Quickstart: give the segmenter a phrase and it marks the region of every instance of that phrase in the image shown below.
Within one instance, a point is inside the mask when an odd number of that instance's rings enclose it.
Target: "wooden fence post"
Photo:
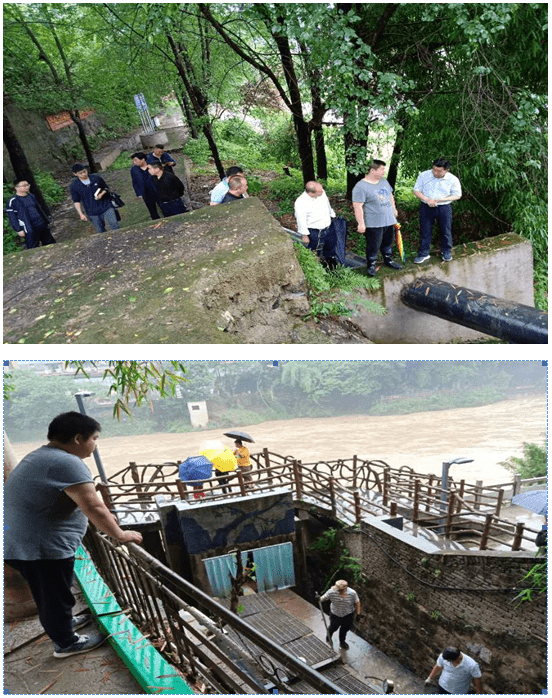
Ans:
[[[183,500],[188,499],[188,494],[186,485],[182,480],[178,479],[176,482],[177,489],[181,499]]]
[[[354,499],[355,513],[355,520],[357,524],[360,524],[362,519],[361,518],[361,508],[360,495],[358,491],[354,491],[356,492],[353,492]]]
[[[521,475],[517,474],[515,474],[513,480],[513,492],[512,496],[514,496],[520,493],[521,491]]]
[[[393,517],[397,516],[397,503],[393,501],[393,502],[390,503],[390,516]]]
[[[293,462],[293,472],[297,499],[301,499],[303,494],[302,482],[301,478],[300,465],[295,459]]]
[[[242,496],[246,496],[245,482],[244,479],[243,474],[241,470],[241,467],[238,466],[236,473],[238,478],[239,484],[240,492]]]
[[[462,509],[462,501],[464,497],[465,484],[465,480],[463,478],[460,482],[460,487],[458,495],[458,503],[456,511],[456,513],[460,514]]]
[[[525,524],[522,521],[516,524],[514,540],[512,546],[512,551],[516,551],[520,550],[521,546],[524,529]]]
[[[451,492],[449,496],[448,509],[447,515],[446,530],[445,534],[447,538],[451,535],[452,531],[452,527],[453,515],[455,507],[455,501],[456,497],[454,493]]]
[[[265,463],[265,468],[268,472],[270,469],[271,464],[270,461],[270,457],[269,452],[267,447],[263,448],[263,456]],[[267,483],[268,485],[272,485],[273,480],[269,476]]]
[[[497,501],[495,511],[495,516],[498,517],[500,516],[501,508],[503,502],[504,494],[504,489],[499,489],[498,494]]]
[[[357,455],[354,455],[353,458],[353,489],[357,489]]]
[[[483,483],[483,481],[476,481],[475,490],[474,509],[480,509],[481,507],[481,502],[482,500],[481,495]]]
[[[388,507],[388,496],[389,482],[390,476],[388,467],[385,467],[383,475],[383,503],[384,507]]]
[[[484,527],[481,538],[480,545],[480,550],[486,550],[493,518],[493,514],[487,514]]]
[[[433,475],[430,475],[429,478],[428,484],[427,495],[425,511],[429,512],[430,508],[430,504],[432,495],[432,489]]]
[[[414,482],[414,497],[412,517],[412,520],[415,524],[418,520],[419,516],[419,501],[420,483],[417,477]]]
[[[330,477],[329,480],[330,495],[331,503],[331,509],[332,517],[336,518],[336,509],[335,492],[334,477]]]
[[[104,503],[109,510],[113,510],[113,503],[109,491],[108,486],[102,483],[96,483],[96,490],[99,491]]]

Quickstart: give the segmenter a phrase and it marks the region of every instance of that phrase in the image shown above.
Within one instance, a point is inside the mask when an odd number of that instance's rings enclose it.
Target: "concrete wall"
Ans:
[[[374,315],[359,307],[359,314],[351,319],[372,341],[380,343],[448,343],[455,340],[470,340],[488,336],[478,332],[409,308],[400,299],[401,290],[419,277],[434,277],[456,285],[533,307],[533,260],[531,243],[515,234],[507,234],[476,243],[475,251],[468,251],[463,245],[453,249],[453,262],[429,262],[397,272],[383,268],[377,273],[382,287],[376,292],[366,292],[366,297],[385,305],[387,312],[384,316]]]

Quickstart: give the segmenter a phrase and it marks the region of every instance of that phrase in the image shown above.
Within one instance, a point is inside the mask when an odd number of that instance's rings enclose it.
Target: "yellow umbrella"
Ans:
[[[397,246],[400,258],[404,264],[405,261],[405,255],[403,245],[402,236],[400,231],[401,227],[400,223],[397,222],[395,225],[396,231],[396,238]]]
[[[205,449],[200,451],[200,455],[204,456],[213,463],[214,467],[221,472],[230,472],[236,469],[237,465],[237,460],[233,453],[230,449],[227,448],[223,449]]]

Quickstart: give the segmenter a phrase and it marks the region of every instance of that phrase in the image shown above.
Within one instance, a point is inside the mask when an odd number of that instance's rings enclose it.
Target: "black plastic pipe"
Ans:
[[[458,286],[431,277],[418,279],[401,290],[401,299],[404,304],[411,308],[475,330],[512,343],[535,344],[548,343],[547,314],[532,307],[499,298],[473,290]]]

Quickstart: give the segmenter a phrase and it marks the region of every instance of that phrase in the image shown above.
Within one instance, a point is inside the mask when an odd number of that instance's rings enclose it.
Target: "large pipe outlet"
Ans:
[[[529,344],[548,343],[547,324],[547,314],[532,307],[499,298],[473,290],[451,284],[435,278],[419,278],[401,290],[401,299],[404,304],[413,309],[450,321],[511,343],[525,343]]]

